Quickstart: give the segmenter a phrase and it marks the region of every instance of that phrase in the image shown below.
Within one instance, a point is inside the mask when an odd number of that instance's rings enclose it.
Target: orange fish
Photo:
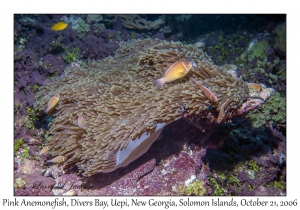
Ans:
[[[246,84],[255,90],[258,91],[262,91],[263,89],[262,84],[250,83],[248,83]]]
[[[166,71],[163,77],[155,81],[155,82],[158,87],[162,87],[166,82],[170,82],[183,77],[188,73],[192,66],[195,66],[196,68],[196,63],[193,61],[180,60],[171,65]]]
[[[67,158],[63,156],[58,156],[50,160],[45,161],[48,163],[59,163],[63,162],[67,160]]]
[[[69,25],[63,22],[59,22],[59,23],[53,25],[51,29],[51,30],[56,31],[63,30]]]
[[[49,147],[48,146],[44,146],[46,147],[43,147],[41,151],[40,150],[39,155],[41,155],[47,153],[49,151]]]
[[[57,94],[52,97],[50,99],[48,103],[47,109],[43,112],[46,114],[50,111],[48,110],[50,110],[58,103],[59,99],[59,94]]]
[[[218,123],[220,123],[223,119],[225,115],[224,111],[225,105],[228,103],[226,102],[224,103],[223,103],[220,109],[219,114],[217,120]]]
[[[209,100],[213,102],[217,102],[218,100],[217,96],[211,91],[207,88],[201,84],[197,82],[194,78],[190,77],[190,80],[196,83],[198,87],[202,90],[204,94]]]
[[[79,116],[78,119],[78,125],[81,129],[84,125],[84,118],[81,116]]]

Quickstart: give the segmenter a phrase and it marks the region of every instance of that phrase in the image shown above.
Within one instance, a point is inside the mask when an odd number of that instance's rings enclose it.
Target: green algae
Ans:
[[[253,160],[249,160],[247,164],[247,165],[249,169],[255,171],[253,172],[258,172],[259,171],[259,167],[255,161]]]
[[[276,181],[275,179],[274,183],[274,187],[282,190],[286,189],[286,183],[282,181]]]
[[[79,38],[83,38],[90,30],[90,25],[86,23],[85,22],[82,18],[79,17],[76,22],[76,23],[75,27],[71,27],[77,32]]]
[[[209,184],[214,190],[211,195],[216,196],[220,196],[224,195],[225,190],[222,187],[217,181],[215,178],[211,177],[209,179]]]
[[[39,88],[39,86],[37,85],[33,85],[33,92],[37,92]]]
[[[29,158],[30,154],[29,153],[29,147],[25,147],[23,150],[23,154],[22,152],[21,157],[26,159]]]
[[[274,180],[274,181],[267,184],[266,187],[271,188],[276,188],[281,190],[285,190],[286,188],[286,182],[284,181],[280,181]]]
[[[22,103],[17,103],[15,104],[14,105],[14,114],[19,114],[19,109],[25,105]]]
[[[121,40],[120,34],[122,33],[119,31],[116,32],[118,33],[110,33],[109,32],[108,37],[110,41],[110,42],[119,41]],[[136,37],[136,36],[135,32],[131,32],[130,37],[131,39],[135,39]]]
[[[213,190],[212,194],[210,195],[218,196],[227,195],[231,195],[229,194],[231,193],[226,190],[230,186],[234,188],[237,192],[241,192],[244,191],[246,186],[247,186],[245,182],[240,180],[239,175],[240,172],[246,172],[248,177],[248,178],[252,180],[256,178],[257,172],[261,171],[262,169],[254,160],[250,159],[250,160],[243,162],[238,163],[231,171],[221,171],[213,170],[212,172],[213,176],[209,177],[209,181],[210,185]],[[248,184],[248,190],[250,191],[254,190],[257,186],[258,185],[252,184],[254,185]]]
[[[25,141],[21,138],[15,142],[14,145],[14,151],[16,152],[21,146],[24,142]]]
[[[198,180],[194,181],[193,183],[186,187],[187,186],[182,187],[181,190],[180,189],[182,195],[193,196],[201,196],[205,195],[206,191],[205,187],[204,187],[202,182]]]
[[[27,110],[26,109],[28,115],[25,118],[25,122],[23,126],[25,128],[28,130],[34,130],[35,128],[35,124],[34,126],[36,119],[37,121],[37,117],[34,110],[32,108],[28,107]]]
[[[18,153],[15,154],[18,155],[23,158],[29,158],[30,156],[29,152],[29,148],[27,144],[25,143],[24,142],[23,138],[21,138],[15,142],[14,145],[14,151]],[[19,152],[18,150],[22,147],[22,148]]]
[[[284,22],[284,23],[277,26],[275,30],[276,37],[275,40],[275,46],[283,52],[286,52],[286,22]]]
[[[73,51],[69,51],[67,48],[65,55],[63,56],[64,60],[68,63],[71,63],[77,61],[77,57],[79,53],[79,49],[76,47],[71,50]]]
[[[57,54],[65,51],[66,49],[66,47],[62,44],[61,43],[59,37],[57,40],[53,41],[49,44],[49,49],[47,50],[53,54]]]
[[[14,187],[15,189],[20,188],[24,188],[26,184],[26,183],[23,179],[19,177],[20,178],[16,178],[14,181]]]
[[[272,96],[270,97],[268,101],[263,104],[260,108],[250,112],[245,116],[250,119],[254,128],[257,128],[264,125],[271,125],[275,126],[278,124],[285,124],[286,122],[286,100],[285,98],[280,96],[281,95],[277,92]]]
[[[224,61],[228,61],[237,64],[242,64],[246,61],[244,60],[239,61],[241,62],[236,62],[234,58],[240,59],[239,58],[239,56],[243,53],[244,49],[244,46],[250,38],[246,35],[242,33],[237,33],[227,34],[222,31],[215,31],[205,35],[206,40],[207,39],[211,39],[216,41],[215,45],[206,46],[203,48],[212,58],[217,64],[224,64]]]
[[[94,28],[94,32],[97,33],[101,32],[104,28],[105,30],[105,25],[103,23],[99,23],[97,22],[93,24],[92,23],[92,28]]]
[[[270,46],[266,40],[262,40],[262,41],[250,43],[250,45],[247,51],[249,61],[250,60],[254,59],[252,58],[257,58],[261,60],[265,60],[267,56],[266,53],[266,51]],[[252,48],[251,46],[252,44]],[[242,55],[244,55],[243,53]]]
[[[136,39],[136,35],[135,32],[131,32],[130,37],[130,39]]]

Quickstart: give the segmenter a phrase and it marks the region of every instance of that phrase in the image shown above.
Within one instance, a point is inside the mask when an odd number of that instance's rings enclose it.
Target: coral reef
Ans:
[[[99,14],[91,14],[87,15],[87,22],[90,23],[95,22],[99,22],[99,21],[103,20],[103,16]]]
[[[267,102],[263,104],[260,108],[248,113],[247,117],[252,121],[253,127],[257,128],[264,125],[265,126],[270,126],[270,125],[278,128],[284,126],[285,128],[286,120],[286,99],[280,96],[278,92],[269,98]]]
[[[240,59],[244,60],[246,55],[247,55],[249,60],[251,60],[255,58],[260,59],[262,60],[266,58],[266,50],[270,47],[267,41],[268,40],[260,40],[262,41],[252,40],[254,41],[250,42],[249,46],[246,51],[246,52],[241,55],[240,58]]]
[[[91,24],[87,24],[85,20],[88,17],[76,15],[63,16],[59,15],[48,15],[32,16],[29,22],[28,18],[21,15],[15,15],[15,38],[14,40],[16,49],[23,50],[25,47],[27,52],[35,52],[34,58],[43,57],[47,63],[51,63],[51,66],[47,66],[46,70],[53,71],[52,69],[57,69],[56,71],[66,67],[61,57],[63,57],[66,49],[70,51],[75,48],[79,49],[78,59],[101,59],[110,55],[119,46],[115,40],[110,42],[109,35],[111,33],[117,33],[117,30],[111,30],[105,29],[105,25],[101,25],[101,21],[99,22],[91,21]],[[55,22],[59,22],[64,21],[70,24],[64,31],[52,31],[51,27]],[[129,32],[120,28],[122,32],[121,40],[129,40]],[[136,32],[138,38],[140,35]]]
[[[82,18],[74,15],[71,15],[68,19],[68,17],[63,18],[67,21],[65,22],[71,23],[73,31],[74,30],[75,30],[79,38],[81,38],[85,37],[90,30],[90,25],[85,22]],[[90,20],[89,18],[88,20]]]
[[[131,29],[150,30],[157,29],[162,25],[165,23],[164,16],[162,16],[157,19],[153,21],[150,21],[140,17],[139,15],[105,15],[108,17],[113,19],[106,19],[103,21],[107,21],[112,22],[117,20],[115,19],[120,19],[126,28]]]
[[[16,14],[14,24],[14,187],[14,195],[201,195],[286,195],[286,127],[285,123],[286,67],[286,53],[279,46],[285,44],[283,27],[286,15],[138,15],[122,18],[115,15],[69,15],[51,14],[27,15]],[[98,167],[82,176],[86,168],[100,165],[98,155],[85,165],[79,165],[90,158],[89,154],[74,154],[79,149],[101,148],[103,144],[114,146],[109,142],[123,134],[115,128],[132,125],[139,127],[137,119],[141,119],[141,130],[145,125],[143,120],[153,124],[164,126],[156,135],[149,133],[151,141],[141,156],[126,166],[118,168],[108,173],[97,173]],[[178,59],[193,58],[198,62],[198,67],[193,69],[182,79],[167,84],[161,89],[154,89],[150,82],[161,77],[165,69]],[[245,97],[241,97],[238,102],[233,99],[241,96],[234,86],[222,91],[217,87],[221,85],[230,86],[231,80],[237,81],[236,75],[248,82],[262,83],[259,92],[245,86]],[[49,98],[57,91],[65,96],[48,116],[35,113],[32,106],[37,98],[40,103],[40,111],[45,111]],[[64,154],[70,159],[65,164],[49,164],[45,162],[58,154],[53,134],[60,137],[67,150]],[[209,101],[195,83],[189,81],[189,76],[209,88],[215,88],[220,101],[216,103]],[[222,94],[232,94],[226,97],[231,102],[225,109],[225,115],[221,123],[216,123],[223,100]],[[52,31],[51,27],[61,21],[69,24],[63,31]],[[47,145],[53,146],[49,153],[39,155],[39,151]],[[142,131],[128,145],[144,138],[147,132]],[[126,28],[126,19],[130,26],[146,27],[150,29]],[[138,99],[129,101],[130,95],[123,92],[132,92]],[[122,121],[123,116],[131,116],[133,121]],[[223,79],[229,77],[220,68],[231,74],[230,79],[224,83]],[[89,119],[98,121],[93,129],[90,124]],[[63,90],[54,85],[64,81],[70,81],[62,84]],[[183,43],[160,41],[166,39],[180,41]],[[114,99],[124,105],[115,107]],[[84,123],[77,124],[79,116],[84,119]],[[79,89],[88,80],[94,82]],[[89,104],[96,97],[100,98],[97,103]],[[134,106],[140,106],[148,111],[137,110]],[[66,97],[73,92],[77,97]],[[163,118],[170,119],[165,126]],[[86,137],[90,141],[82,145]],[[157,40],[134,40],[150,38]],[[98,135],[103,130],[106,136]],[[99,117],[95,113],[102,109]],[[161,116],[156,117],[154,110]],[[150,96],[144,99],[143,94]],[[261,125],[256,128],[252,124]],[[45,88],[51,83],[50,89]],[[82,126],[82,132],[77,126]],[[118,114],[112,115],[114,110]],[[150,25],[159,22],[156,26]],[[89,113],[92,115],[79,115]]]
[[[276,35],[275,44],[276,47],[283,52],[286,52],[286,22],[285,22],[281,24],[276,27],[275,31]]]
[[[256,38],[249,43],[249,46],[246,51],[240,57],[236,62],[239,66],[239,70],[237,71],[237,75],[250,82],[261,83],[267,86],[271,86],[282,94],[285,94],[286,86],[286,63],[285,59],[281,59],[281,56],[277,54],[275,49],[271,45],[274,41],[274,37],[267,35],[260,38]]]
[[[202,42],[206,43],[204,48],[203,48],[212,58],[218,65],[238,63],[236,63],[236,58],[240,56],[244,51],[245,48],[247,44],[251,38],[251,35],[246,33],[240,32],[229,34],[225,34],[224,31],[215,31],[208,33],[201,37]]]
[[[204,163],[208,163],[211,170],[210,185],[213,190],[212,194],[215,195],[271,195],[285,194],[285,183],[286,179],[285,174],[280,173],[285,166],[285,156],[286,152],[285,143],[285,139],[281,139],[274,136],[270,129],[264,127],[254,130],[249,130],[248,127],[251,122],[245,119],[239,118],[234,118],[232,125],[225,125],[214,132],[230,133],[229,135],[221,146],[216,150],[208,149],[206,156],[204,158]],[[276,185],[279,181],[281,188]]]

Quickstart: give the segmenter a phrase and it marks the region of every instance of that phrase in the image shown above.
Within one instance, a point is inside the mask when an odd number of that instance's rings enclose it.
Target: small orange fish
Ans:
[[[39,155],[41,155],[47,153],[49,151],[49,147],[48,146],[44,146],[46,147],[43,147],[41,151],[40,150]]]
[[[59,94],[57,94],[52,97],[50,99],[48,103],[47,109],[43,112],[46,114],[50,111],[48,110],[50,110],[58,103],[59,99]]]
[[[79,116],[78,119],[78,126],[81,128],[83,128],[84,124],[84,118],[81,116]]]
[[[218,100],[217,96],[211,91],[207,88],[201,84],[197,82],[194,78],[190,77],[190,80],[196,83],[198,87],[202,90],[204,94],[209,100],[213,102],[217,102]]]
[[[69,25],[63,22],[59,22],[59,23],[53,25],[51,29],[51,30],[56,31],[63,30]]]
[[[262,91],[263,89],[262,84],[250,83],[248,83],[246,84],[255,90],[258,91]]]
[[[180,60],[171,65],[166,71],[163,77],[155,81],[155,82],[158,87],[162,87],[166,82],[170,82],[183,77],[188,73],[192,66],[196,66],[196,63],[193,61]]]
[[[227,103],[226,101],[225,103],[223,103],[220,109],[219,114],[217,120],[218,123],[220,123],[223,119],[225,115],[224,110],[225,107]]]
[[[45,161],[48,163],[59,163],[63,162],[67,160],[67,158],[63,156],[58,156],[50,160]]]

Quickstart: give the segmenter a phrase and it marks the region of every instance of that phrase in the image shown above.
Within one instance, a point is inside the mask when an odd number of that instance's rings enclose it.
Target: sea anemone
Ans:
[[[185,45],[180,42],[172,42],[149,39],[120,42],[120,47],[115,54],[97,62],[93,61],[80,67],[70,65],[65,71],[63,76],[47,82],[40,88],[39,97],[34,106],[40,112],[46,109],[49,99],[54,95],[59,94],[60,98],[57,106],[53,111],[53,120],[50,124],[51,135],[47,142],[52,156],[62,156],[67,157],[66,163],[71,161],[76,163],[83,172],[83,176],[90,176],[99,172],[110,172],[127,165],[145,153],[156,139],[166,125],[180,118],[184,115],[191,115],[213,109],[218,112],[222,106],[222,112],[234,114],[248,97],[248,88],[246,83],[242,80],[214,65],[211,60],[201,49],[197,49],[192,45]],[[193,67],[185,77],[166,84],[161,88],[155,87],[154,81],[163,76],[165,70],[174,63],[183,59],[192,59],[197,63],[197,67]],[[190,81],[190,76],[212,91],[218,98],[218,102],[211,102],[194,82]],[[83,119],[84,124],[78,125],[79,117]],[[216,117],[209,123],[216,123]]]

